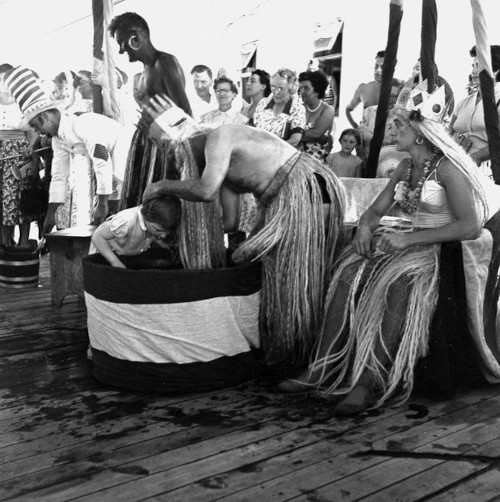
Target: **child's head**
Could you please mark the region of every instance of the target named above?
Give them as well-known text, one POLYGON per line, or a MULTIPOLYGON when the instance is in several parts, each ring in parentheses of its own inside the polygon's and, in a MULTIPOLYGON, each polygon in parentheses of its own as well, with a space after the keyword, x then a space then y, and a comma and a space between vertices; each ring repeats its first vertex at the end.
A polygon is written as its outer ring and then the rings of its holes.
POLYGON ((343 153, 351 154, 353 150, 361 144, 361 137, 357 129, 350 128, 342 131, 339 139, 342 149, 343 153))
POLYGON ((143 205, 141 210, 148 232, 157 237, 164 238, 168 233, 172 233, 176 230, 181 218, 181 203, 178 198, 164 195, 146 201, 143 205))

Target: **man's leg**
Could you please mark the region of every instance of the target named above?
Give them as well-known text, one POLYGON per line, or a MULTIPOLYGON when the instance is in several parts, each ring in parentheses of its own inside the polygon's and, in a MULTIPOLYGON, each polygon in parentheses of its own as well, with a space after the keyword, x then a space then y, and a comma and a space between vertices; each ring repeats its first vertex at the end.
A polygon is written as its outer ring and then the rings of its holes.
POLYGON ((222 186, 220 192, 220 198, 223 211, 223 221, 224 229, 227 234, 228 242, 228 251, 233 252, 246 238, 246 233, 242 231, 238 230, 241 206, 241 194, 234 192, 229 187, 222 186))

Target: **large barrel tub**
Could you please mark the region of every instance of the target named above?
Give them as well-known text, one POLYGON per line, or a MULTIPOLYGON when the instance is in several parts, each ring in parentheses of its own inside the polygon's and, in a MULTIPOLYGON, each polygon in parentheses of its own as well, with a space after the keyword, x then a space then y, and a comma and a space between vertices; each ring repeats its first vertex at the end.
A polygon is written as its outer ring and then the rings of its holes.
POLYGON ((178 393, 205 391, 234 385, 255 377, 259 366, 253 353, 259 345, 258 325, 261 270, 260 263, 207 271, 172 268, 153 253, 124 258, 127 269, 112 267, 99 255, 89 255, 83 259, 84 289, 88 315, 88 327, 92 356, 92 372, 97 379, 107 384, 131 390, 151 392, 178 393))

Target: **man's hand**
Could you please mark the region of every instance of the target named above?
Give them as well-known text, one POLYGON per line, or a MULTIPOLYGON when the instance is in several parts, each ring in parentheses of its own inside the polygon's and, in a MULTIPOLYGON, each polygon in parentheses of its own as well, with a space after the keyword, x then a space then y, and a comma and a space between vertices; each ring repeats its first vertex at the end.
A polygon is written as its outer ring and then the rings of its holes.
POLYGON ((142 201, 143 203, 155 198, 161 195, 161 188, 167 180, 161 180, 161 181, 147 185, 147 186, 143 194, 142 201))
POLYGON ((371 257, 374 247, 374 239, 371 231, 369 227, 365 225, 360 225, 356 230, 352 245, 355 252, 360 255, 369 258, 371 257))
POLYGON ((148 131, 147 129, 148 136, 151 140, 155 142, 157 145, 162 146, 164 142, 169 140, 169 136, 165 132, 157 123, 153 121, 150 125, 148 131))
POLYGON ((160 146, 166 141, 170 139, 168 135, 165 132, 164 128, 159 125, 155 121, 162 113, 171 108, 173 104, 166 95, 158 95, 150 99, 149 104, 144 105, 141 119, 139 123, 138 127, 147 132, 149 138, 160 146))
POLYGON ((24 148, 21 153, 22 153, 22 159, 23 161, 27 161, 32 160, 33 150, 31 146, 27 146, 29 147, 24 148))
POLYGON ((47 212, 43 225, 43 235, 50 233, 55 225, 55 211, 56 210, 52 211, 49 209, 47 212))
POLYGON ((157 95, 153 97, 149 100, 149 104, 144 105, 144 111, 150 116, 153 121, 160 115, 166 111, 174 106, 173 101, 165 94, 157 95))

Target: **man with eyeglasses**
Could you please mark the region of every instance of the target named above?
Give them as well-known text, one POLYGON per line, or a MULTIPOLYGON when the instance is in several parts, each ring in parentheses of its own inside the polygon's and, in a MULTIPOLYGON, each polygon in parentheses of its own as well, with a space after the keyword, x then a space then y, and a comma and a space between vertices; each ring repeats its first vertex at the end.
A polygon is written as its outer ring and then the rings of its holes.
POLYGON ((201 122, 214 127, 218 127, 224 124, 239 124, 243 125, 248 123, 249 119, 232 106, 235 99, 238 93, 237 87, 232 80, 225 76, 223 76, 215 80, 214 89, 217 101, 219 105, 218 109, 209 112, 201 116, 201 122))

